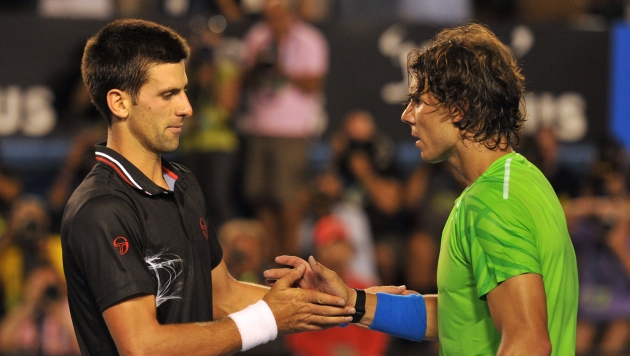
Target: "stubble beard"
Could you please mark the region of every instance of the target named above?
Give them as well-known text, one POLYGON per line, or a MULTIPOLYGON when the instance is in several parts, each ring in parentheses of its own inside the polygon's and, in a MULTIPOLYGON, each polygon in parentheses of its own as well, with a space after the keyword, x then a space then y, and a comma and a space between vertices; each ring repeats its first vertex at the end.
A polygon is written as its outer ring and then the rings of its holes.
POLYGON ((174 152, 178 147, 179 145, 179 136, 176 137, 178 138, 172 139, 161 138, 156 144, 154 148, 155 151, 161 154, 166 154, 174 152))

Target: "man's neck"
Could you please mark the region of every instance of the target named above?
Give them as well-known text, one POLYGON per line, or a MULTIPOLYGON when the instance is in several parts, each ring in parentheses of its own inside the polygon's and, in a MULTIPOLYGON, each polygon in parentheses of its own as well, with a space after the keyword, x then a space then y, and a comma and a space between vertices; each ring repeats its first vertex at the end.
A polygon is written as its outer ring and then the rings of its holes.
POLYGON ((157 185, 165 189, 169 189, 167 184, 163 176, 161 160, 161 154, 149 150, 141 145, 136 141, 125 139, 118 137, 110 130, 108 133, 108 137, 106 147, 110 148, 119 153, 157 185))
MULTIPOLYGON (((462 147, 448 160, 452 165, 456 171, 460 173, 464 179, 467 185, 471 184, 485 172, 496 160, 509 153, 513 152, 513 149, 509 146, 503 149, 497 148, 493 150, 488 148, 482 143, 473 142, 466 140, 468 141, 462 142, 462 147)), ((501 147, 505 147, 507 145, 501 145, 501 147)))

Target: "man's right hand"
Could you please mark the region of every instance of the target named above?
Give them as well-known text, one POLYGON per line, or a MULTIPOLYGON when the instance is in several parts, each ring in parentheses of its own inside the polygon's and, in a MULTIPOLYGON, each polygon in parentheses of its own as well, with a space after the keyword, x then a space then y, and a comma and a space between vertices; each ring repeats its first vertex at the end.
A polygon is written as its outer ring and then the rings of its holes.
POLYGON ((306 270, 312 272, 306 263, 302 264, 298 263, 295 269, 286 269, 281 273, 273 273, 269 274, 279 278, 263 299, 270 307, 274 315, 280 333, 321 330, 351 321, 354 308, 346 306, 346 299, 328 292, 313 288, 303 289, 291 288, 295 283, 303 280, 306 270))

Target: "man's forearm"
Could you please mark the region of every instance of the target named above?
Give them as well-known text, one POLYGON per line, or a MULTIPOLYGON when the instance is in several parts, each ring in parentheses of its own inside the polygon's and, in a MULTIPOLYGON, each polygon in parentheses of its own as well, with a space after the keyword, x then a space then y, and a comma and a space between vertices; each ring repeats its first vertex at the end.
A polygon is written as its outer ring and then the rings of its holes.
POLYGON ((217 321, 201 323, 187 323, 162 325, 157 321, 155 313, 155 298, 151 294, 129 300, 109 308, 102 313, 120 355, 160 355, 164 354, 207 355, 229 355, 241 349, 241 337, 235 322, 228 318, 217 321))
POLYGON ((230 314, 243 309, 252 304, 253 304, 262 299, 265 294, 269 291, 269 287, 261 285, 245 282, 235 281, 233 282, 225 297, 217 296, 213 297, 213 312, 216 320, 227 317, 230 314))

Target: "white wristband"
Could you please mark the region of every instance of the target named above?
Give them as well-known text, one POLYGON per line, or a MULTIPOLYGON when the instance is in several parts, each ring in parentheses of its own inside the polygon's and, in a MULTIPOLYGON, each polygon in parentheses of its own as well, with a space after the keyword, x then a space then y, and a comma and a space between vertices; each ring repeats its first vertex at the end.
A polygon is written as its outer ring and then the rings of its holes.
POLYGON ((241 351, 245 351, 259 345, 275 339, 278 333, 278 329, 274 315, 266 302, 261 300, 238 312, 230 314, 228 317, 234 321, 241 335, 242 345, 241 351))

